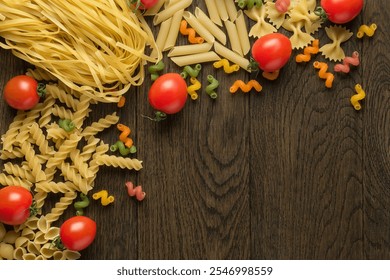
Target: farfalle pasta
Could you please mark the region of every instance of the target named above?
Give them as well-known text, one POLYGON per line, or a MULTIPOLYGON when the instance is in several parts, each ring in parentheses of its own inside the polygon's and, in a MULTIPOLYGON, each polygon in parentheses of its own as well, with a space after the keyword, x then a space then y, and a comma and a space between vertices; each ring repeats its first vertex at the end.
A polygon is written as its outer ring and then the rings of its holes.
POLYGON ((264 35, 276 32, 277 30, 274 26, 266 21, 267 15, 267 13, 265 5, 262 5, 259 7, 256 6, 248 10, 243 11, 251 20, 255 21, 255 23, 251 28, 249 32, 249 36, 252 37, 258 38, 264 36, 264 35))
POLYGON ((344 27, 340 26, 334 25, 335 26, 325 27, 325 30, 327 35, 332 41, 331 43, 323 45, 320 49, 319 51, 328 59, 332 61, 340 61, 344 59, 345 58, 345 54, 343 49, 341 48, 341 44, 345 42, 350 39, 353 34, 353 33, 344 27))

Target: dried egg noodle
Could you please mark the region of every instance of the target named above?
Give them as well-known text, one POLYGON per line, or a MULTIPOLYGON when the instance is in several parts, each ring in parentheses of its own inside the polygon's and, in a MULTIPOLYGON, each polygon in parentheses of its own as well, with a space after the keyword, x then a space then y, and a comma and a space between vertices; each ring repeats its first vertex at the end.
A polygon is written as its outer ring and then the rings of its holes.
POLYGON ((97 1, 81 0, 69 0, 65 1, 51 0, 2 0, 0 4, 0 36, 5 39, 5 43, 0 42, 0 47, 13 50, 14 55, 32 64, 45 70, 72 89, 86 95, 94 100, 101 102, 118 102, 121 95, 127 91, 131 85, 140 85, 144 78, 144 65, 146 61, 155 62, 161 59, 161 52, 157 50, 158 55, 154 58, 145 55, 145 49, 148 44, 153 48, 157 48, 151 31, 141 15, 134 12, 128 5, 126 0, 101 0, 97 1))

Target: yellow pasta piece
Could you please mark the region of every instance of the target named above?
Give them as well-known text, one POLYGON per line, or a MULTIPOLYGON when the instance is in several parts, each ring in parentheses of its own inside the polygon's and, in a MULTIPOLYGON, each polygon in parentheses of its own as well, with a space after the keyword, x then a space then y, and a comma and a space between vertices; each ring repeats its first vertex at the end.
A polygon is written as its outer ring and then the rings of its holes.
POLYGON ((213 67, 218 69, 219 68, 223 67, 224 72, 228 74, 230 74, 239 70, 240 68, 241 67, 237 64, 230 65, 229 61, 226 59, 222 59, 218 61, 213 63, 213 67))
POLYGON ((364 24, 359 27, 357 34, 356 33, 357 38, 363 38, 364 35, 368 35, 366 36, 371 37, 374 35, 377 28, 377 25, 374 23, 369 26, 364 24))
POLYGON ((356 111, 361 110, 362 107, 361 106, 360 101, 364 99, 366 97, 366 93, 365 92, 360 84, 356 84, 355 87, 356 94, 351 97, 350 100, 350 101, 356 111))
POLYGON ((106 206, 114 202, 115 200, 114 196, 110 195, 109 197, 107 190, 101 190, 101 191, 94 193, 92 196, 93 199, 96 200, 100 199, 101 204, 104 206, 106 206))
POLYGON ((190 96, 192 100, 194 100, 198 99, 198 93, 196 91, 200 89, 202 85, 201 84, 198 79, 195 78, 197 77, 191 77, 190 79, 191 85, 187 87, 187 91, 190 96))

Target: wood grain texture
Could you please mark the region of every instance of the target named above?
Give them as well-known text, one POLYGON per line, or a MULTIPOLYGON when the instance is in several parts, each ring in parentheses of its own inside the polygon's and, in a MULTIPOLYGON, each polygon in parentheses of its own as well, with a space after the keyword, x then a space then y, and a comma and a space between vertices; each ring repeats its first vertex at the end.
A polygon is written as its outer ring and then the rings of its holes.
MULTIPOLYGON (((144 168, 139 173, 109 167, 101 169, 95 183, 96 190, 107 189, 115 196, 116 202, 108 207, 103 207, 95 200, 86 211, 98 222, 98 233, 94 244, 82 252, 82 259, 390 259, 390 145, 389 36, 384 27, 390 15, 388 0, 367 0, 360 16, 346 27, 355 33, 361 24, 377 23, 378 29, 373 37, 359 40, 354 37, 343 46, 347 55, 356 50, 361 54, 361 65, 353 69, 348 75, 337 73, 333 88, 327 89, 310 62, 305 64, 296 64, 293 57, 276 81, 268 81, 258 76, 264 90, 260 93, 228 93, 234 79, 248 80, 251 76, 243 71, 228 75, 208 64, 203 67, 199 78, 206 86, 208 73, 214 75, 220 82, 217 99, 213 100, 202 90, 198 101, 189 100, 184 110, 159 124, 141 116, 154 114, 147 101, 147 93, 151 82, 149 76, 141 87, 129 90, 125 108, 117 109, 114 104, 97 104, 87 122, 92 122, 105 115, 117 110, 121 122, 131 127, 133 140, 138 149, 136 157, 143 161, 144 168), (349 101, 356 83, 361 83, 367 94, 360 112, 355 111, 349 101), (143 187, 148 196, 140 203, 127 195, 124 183, 129 180, 143 187)), ((26 63, 17 59, 8 51, 0 49, 0 88, 12 76, 23 73, 27 67, 26 63)), ((16 111, 0 102, 1 133, 5 132, 16 111)), ((113 143, 119 134, 114 127, 99 136, 108 143, 113 143)), ((165 58, 166 72, 181 72, 180 68, 165 58)), ((322 45, 329 41, 322 29, 316 36, 322 45)), ((204 1, 193 1, 192 10, 196 6, 205 9, 204 1)), ((319 53, 314 59, 326 61, 319 53)), ((186 39, 180 37, 179 42, 184 43, 186 39)))

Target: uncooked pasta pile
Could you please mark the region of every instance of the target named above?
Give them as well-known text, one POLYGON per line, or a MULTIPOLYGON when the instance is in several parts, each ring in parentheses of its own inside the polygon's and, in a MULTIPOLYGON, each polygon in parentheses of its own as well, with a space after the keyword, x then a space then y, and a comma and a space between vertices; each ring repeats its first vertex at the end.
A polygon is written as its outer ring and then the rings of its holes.
POLYGON ((5 39, 5 44, 0 42, 0 48, 11 49, 16 56, 50 73, 70 88, 101 102, 118 102, 121 95, 128 91, 131 85, 139 85, 143 82, 144 76, 143 64, 147 61, 154 62, 161 59, 160 54, 155 59, 145 55, 145 49, 147 45, 155 48, 155 42, 150 29, 140 14, 133 12, 125 0, 101 1, 77 0, 58 1, 54 0, 2 0, 0 4, 0 36, 5 39))

